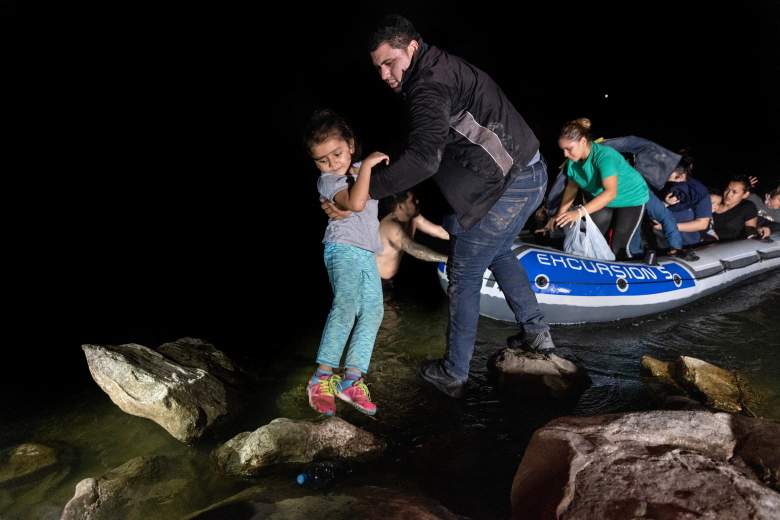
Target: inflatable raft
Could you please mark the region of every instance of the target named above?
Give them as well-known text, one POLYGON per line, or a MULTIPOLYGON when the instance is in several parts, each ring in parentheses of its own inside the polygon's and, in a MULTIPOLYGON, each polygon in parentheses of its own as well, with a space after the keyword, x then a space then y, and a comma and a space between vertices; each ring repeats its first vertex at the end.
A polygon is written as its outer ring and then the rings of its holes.
MULTIPOLYGON (((757 275, 780 267, 780 233, 776 233, 764 240, 753 239, 704 245, 696 249, 699 260, 689 262, 672 257, 659 257, 657 266, 633 262, 611 262, 570 255, 554 249, 516 242, 514 252, 527 273, 529 281, 548 322, 552 324, 569 324, 612 321, 658 313, 684 305, 757 275)), ((505 321, 516 321, 499 286, 490 271, 486 269, 481 289, 480 312, 483 316, 505 321)), ((442 287, 446 291, 448 283, 445 264, 440 263, 437 270, 442 287)))

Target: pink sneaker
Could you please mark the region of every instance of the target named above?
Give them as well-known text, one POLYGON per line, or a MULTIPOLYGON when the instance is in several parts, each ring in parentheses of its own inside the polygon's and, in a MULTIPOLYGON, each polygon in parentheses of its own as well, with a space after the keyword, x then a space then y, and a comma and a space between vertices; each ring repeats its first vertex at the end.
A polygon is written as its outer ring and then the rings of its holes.
POLYGON ((361 412, 368 415, 373 415, 377 412, 377 407, 370 399, 370 394, 367 386, 362 378, 354 381, 350 386, 343 388, 344 382, 340 382, 335 385, 336 395, 342 400, 352 405, 361 412))
POLYGON ((312 377, 307 387, 308 400, 311 407, 319 413, 329 416, 335 415, 336 410, 335 403, 334 392, 341 379, 338 375, 324 375, 317 378, 312 377))

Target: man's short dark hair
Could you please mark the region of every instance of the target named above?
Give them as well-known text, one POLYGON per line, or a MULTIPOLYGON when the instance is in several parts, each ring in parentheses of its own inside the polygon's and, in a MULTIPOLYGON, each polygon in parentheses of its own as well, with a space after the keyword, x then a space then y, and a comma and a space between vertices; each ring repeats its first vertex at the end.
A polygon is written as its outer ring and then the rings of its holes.
POLYGON ((381 19, 372 32, 369 38, 369 51, 373 52, 383 43, 388 43, 390 47, 399 49, 406 48, 412 40, 421 41, 421 37, 411 22, 406 18, 400 15, 394 14, 385 16, 381 19))
POLYGON ((412 191, 407 190, 399 192, 384 198, 380 200, 379 206, 380 218, 393 212, 399 204, 406 202, 411 192, 412 191))

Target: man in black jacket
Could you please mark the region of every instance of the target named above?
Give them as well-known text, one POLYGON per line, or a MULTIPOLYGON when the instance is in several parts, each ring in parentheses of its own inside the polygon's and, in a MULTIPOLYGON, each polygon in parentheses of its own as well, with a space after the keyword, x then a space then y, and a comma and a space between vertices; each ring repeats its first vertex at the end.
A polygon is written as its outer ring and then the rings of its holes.
POLYGON ((455 397, 463 397, 475 343, 479 313, 480 293, 485 269, 491 270, 524 332, 526 344, 534 351, 551 351, 554 346, 548 327, 529 283, 527 273, 512 252, 512 245, 528 218, 543 200, 547 181, 546 164, 539 151, 539 142, 530 128, 499 87, 487 74, 461 59, 423 41, 409 20, 397 15, 390 15, 382 20, 372 34, 369 44, 371 58, 383 81, 406 101, 410 121, 410 130, 404 152, 386 168, 371 176, 370 194, 375 200, 410 188, 432 176, 455 213, 445 219, 444 226, 451 235, 451 252, 448 264, 450 311, 445 358, 424 363, 420 369, 420 376, 445 394, 455 397))

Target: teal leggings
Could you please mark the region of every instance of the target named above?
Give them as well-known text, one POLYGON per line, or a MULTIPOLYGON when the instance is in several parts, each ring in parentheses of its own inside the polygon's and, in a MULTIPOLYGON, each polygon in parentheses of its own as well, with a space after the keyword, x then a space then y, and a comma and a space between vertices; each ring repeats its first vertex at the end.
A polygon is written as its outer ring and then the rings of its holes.
POLYGON ((377 333, 383 317, 383 302, 381 281, 373 252, 350 245, 327 242, 325 246, 324 259, 334 296, 332 306, 328 315, 317 356, 317 363, 338 368, 350 331, 352 335, 346 357, 345 367, 367 372, 377 333))

